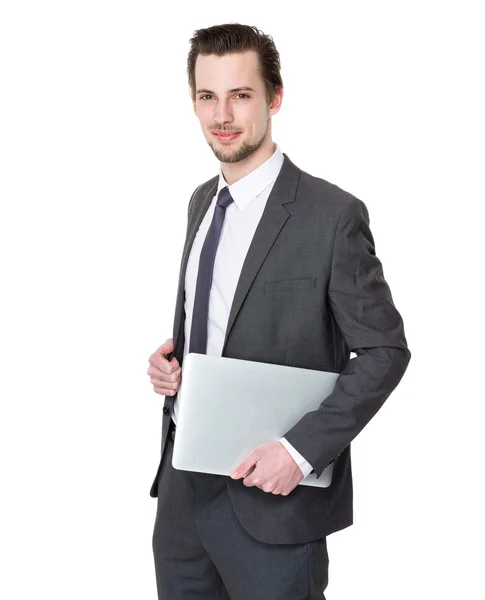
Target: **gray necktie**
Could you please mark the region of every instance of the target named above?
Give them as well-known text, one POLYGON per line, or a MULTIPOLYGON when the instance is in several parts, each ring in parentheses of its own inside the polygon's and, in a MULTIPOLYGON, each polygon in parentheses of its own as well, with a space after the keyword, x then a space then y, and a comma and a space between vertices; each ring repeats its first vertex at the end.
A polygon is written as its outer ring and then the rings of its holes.
POLYGON ((206 354, 207 348, 207 333, 209 298, 212 281, 215 257, 227 206, 234 201, 227 186, 220 190, 215 207, 213 218, 208 231, 201 251, 198 272, 191 328, 189 352, 193 352, 202 354, 206 354))

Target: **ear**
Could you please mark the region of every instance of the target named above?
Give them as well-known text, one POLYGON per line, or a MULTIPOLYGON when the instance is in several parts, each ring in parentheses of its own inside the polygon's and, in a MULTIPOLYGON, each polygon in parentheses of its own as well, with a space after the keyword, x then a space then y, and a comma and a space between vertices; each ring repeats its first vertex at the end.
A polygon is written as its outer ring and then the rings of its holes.
POLYGON ((269 106, 269 115, 272 116, 278 112, 280 110, 282 103, 284 92, 284 88, 281 86, 275 94, 269 106))

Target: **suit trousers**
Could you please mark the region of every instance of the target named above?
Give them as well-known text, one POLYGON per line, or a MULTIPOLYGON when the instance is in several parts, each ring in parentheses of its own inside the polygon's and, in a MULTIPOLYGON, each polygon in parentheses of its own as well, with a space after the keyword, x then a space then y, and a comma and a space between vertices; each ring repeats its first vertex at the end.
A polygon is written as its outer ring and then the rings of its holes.
POLYGON ((225 476, 178 470, 172 466, 173 442, 172 437, 173 421, 170 428, 158 482, 158 501, 153 536, 153 547, 158 595, 159 600, 306 600, 326 600, 323 594, 328 582, 328 558, 326 538, 302 544, 267 544, 255 539, 242 527, 234 511, 227 488, 225 476))

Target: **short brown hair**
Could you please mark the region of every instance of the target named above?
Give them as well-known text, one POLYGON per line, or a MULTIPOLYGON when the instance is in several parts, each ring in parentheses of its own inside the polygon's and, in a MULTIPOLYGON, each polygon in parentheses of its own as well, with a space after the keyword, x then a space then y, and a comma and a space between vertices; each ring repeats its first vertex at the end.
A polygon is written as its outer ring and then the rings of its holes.
POLYGON ((194 31, 194 35, 190 40, 191 47, 188 55, 187 66, 187 72, 192 101, 195 101, 196 90, 195 79, 195 69, 196 59, 199 54, 204 55, 214 54, 221 56, 231 53, 241 53, 246 51, 253 50, 257 52, 261 78, 264 82, 268 104, 273 100, 275 93, 283 84, 281 73, 280 57, 271 36, 265 34, 255 27, 236 23, 229 23, 194 31))

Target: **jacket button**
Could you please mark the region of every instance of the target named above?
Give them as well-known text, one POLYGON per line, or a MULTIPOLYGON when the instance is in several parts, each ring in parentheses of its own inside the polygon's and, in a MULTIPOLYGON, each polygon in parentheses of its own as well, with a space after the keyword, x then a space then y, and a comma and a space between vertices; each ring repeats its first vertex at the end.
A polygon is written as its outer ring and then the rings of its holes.
POLYGON ((169 413, 169 408, 164 406, 163 409, 163 413, 166 415, 170 414, 169 413))

